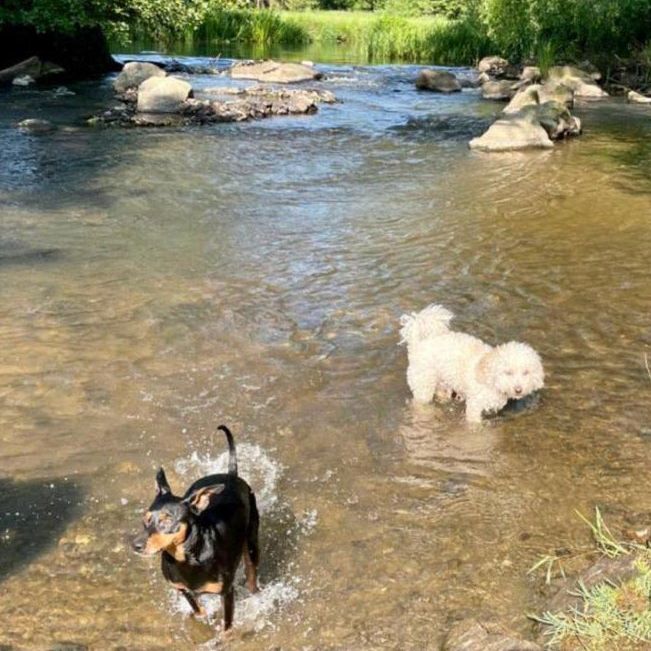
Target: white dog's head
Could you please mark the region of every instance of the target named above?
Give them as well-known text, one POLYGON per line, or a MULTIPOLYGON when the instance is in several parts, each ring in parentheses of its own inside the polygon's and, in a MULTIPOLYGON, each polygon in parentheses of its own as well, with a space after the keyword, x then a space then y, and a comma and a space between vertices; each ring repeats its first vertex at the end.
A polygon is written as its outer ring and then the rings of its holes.
POLYGON ((494 348, 483 356, 478 367, 478 375, 480 381, 496 390, 507 399, 519 399, 543 387, 544 383, 544 372, 541 360, 536 351, 527 344, 516 342, 509 342, 494 348))

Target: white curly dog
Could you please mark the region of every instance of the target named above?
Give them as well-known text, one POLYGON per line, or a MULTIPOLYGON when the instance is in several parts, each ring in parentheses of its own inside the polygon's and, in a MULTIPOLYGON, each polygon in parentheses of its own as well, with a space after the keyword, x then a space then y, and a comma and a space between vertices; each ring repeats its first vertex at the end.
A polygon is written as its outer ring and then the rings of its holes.
POLYGON ((453 397, 466 402, 466 419, 470 422, 480 422, 483 413, 494 413, 503 408, 509 399, 520 399, 544 386, 544 373, 541 359, 534 349, 525 343, 511 342, 493 347, 470 335, 450 330, 449 324, 454 316, 450 311, 439 305, 431 305, 419 312, 403 315, 400 320, 401 343, 407 343, 408 359, 407 381, 416 402, 427 403, 435 396, 440 403, 450 401, 453 397))

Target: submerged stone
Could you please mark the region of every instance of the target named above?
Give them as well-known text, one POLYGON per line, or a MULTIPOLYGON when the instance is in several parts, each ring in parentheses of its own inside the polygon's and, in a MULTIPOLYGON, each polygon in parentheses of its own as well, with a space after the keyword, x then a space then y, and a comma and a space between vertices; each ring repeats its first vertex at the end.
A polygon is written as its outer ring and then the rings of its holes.
POLYGON ((25 119, 18 123, 18 128, 22 130, 37 133, 42 133, 54 131, 57 127, 49 121, 44 119, 31 118, 29 119, 25 119))
POLYGON ((460 622, 453 627, 447 637, 443 647, 443 651, 542 651, 542 647, 535 643, 518 638, 515 634, 496 624, 480 622, 473 619, 468 619, 460 622))

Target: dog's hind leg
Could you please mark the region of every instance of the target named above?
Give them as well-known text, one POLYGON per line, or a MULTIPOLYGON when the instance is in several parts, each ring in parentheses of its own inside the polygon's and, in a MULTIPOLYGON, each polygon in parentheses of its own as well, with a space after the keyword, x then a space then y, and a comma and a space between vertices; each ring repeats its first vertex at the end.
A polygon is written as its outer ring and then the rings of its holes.
POLYGON ((259 514, 255 496, 252 491, 249 498, 250 504, 250 518, 247 533, 247 538, 244 545, 243 556, 245 567, 246 579, 247 587, 252 594, 258 592, 257 577, 257 570, 260 555, 259 550, 258 536, 259 526, 259 514))
POLYGON ((227 588, 226 585, 222 594, 223 610, 224 621, 223 628, 224 632, 228 631, 232 626, 234 611, 234 589, 231 581, 227 588))

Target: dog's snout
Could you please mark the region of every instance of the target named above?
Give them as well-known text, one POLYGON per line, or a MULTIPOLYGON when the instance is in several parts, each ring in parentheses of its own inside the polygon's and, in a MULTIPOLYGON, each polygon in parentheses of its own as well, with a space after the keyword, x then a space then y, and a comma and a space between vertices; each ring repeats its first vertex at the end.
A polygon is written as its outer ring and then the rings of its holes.
POLYGON ((141 534, 139 534, 133 538, 132 537, 131 543, 132 549, 137 553, 143 553, 146 546, 146 537, 141 534))

